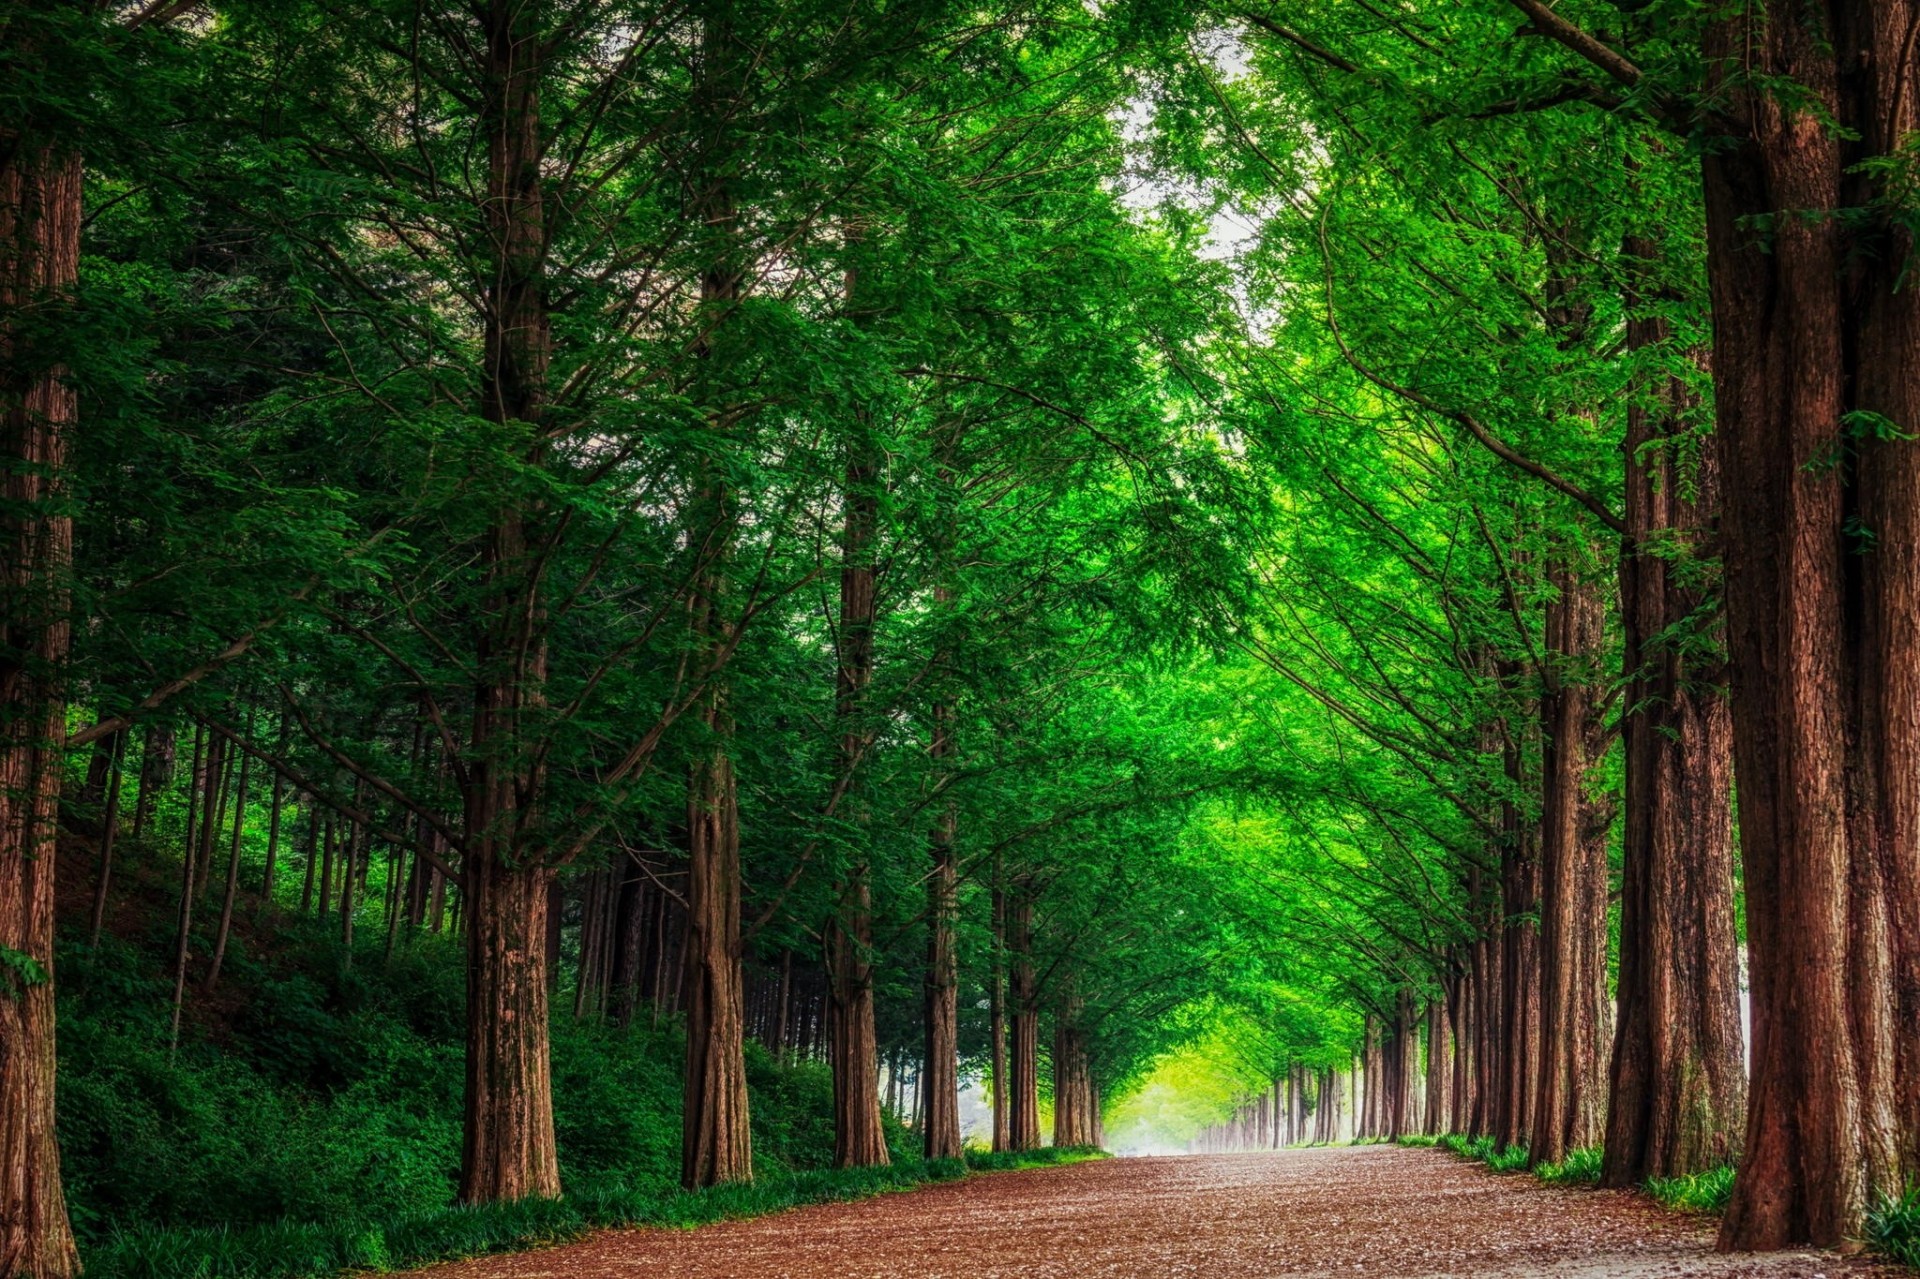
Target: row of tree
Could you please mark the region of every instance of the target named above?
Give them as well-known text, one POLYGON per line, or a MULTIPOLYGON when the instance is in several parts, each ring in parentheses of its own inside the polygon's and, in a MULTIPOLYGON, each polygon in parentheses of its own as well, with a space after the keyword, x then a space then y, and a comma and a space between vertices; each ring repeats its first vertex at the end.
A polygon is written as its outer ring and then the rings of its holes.
POLYGON ((1737 6, 1488 3, 1469 5, 1264 5, 1220 9, 1163 86, 1174 163, 1261 229, 1245 255, 1247 296, 1268 329, 1238 371, 1253 437, 1268 442, 1297 513, 1264 559, 1273 600, 1239 642, 1274 678, 1275 720, 1328 781, 1278 837, 1243 820, 1228 848, 1281 847, 1266 869, 1326 1006, 1357 1005, 1368 1018, 1362 1041, 1325 1046, 1311 1026, 1272 1033, 1313 1065, 1365 1060, 1365 1133, 1465 1130, 1549 1163, 1602 1144, 1609 1185, 1739 1163, 1722 1242, 1741 1249, 1856 1236, 1867 1208, 1920 1178, 1920 837, 1916 839, 1913 666, 1916 489, 1912 165, 1915 10, 1902 2, 1737 6), (1751 1077, 1743 1060, 1741 989, 1751 987, 1751 1077))
POLYGON ((687 1035, 682 1174, 690 1187, 752 1177, 746 1036, 832 1063, 836 1164, 885 1163, 881 1058, 915 1079, 926 1156, 958 1157, 962 1051, 993 1084, 996 1146, 1037 1146, 1048 1077, 1057 1142, 1098 1142, 1102 1090, 1152 1056, 1228 938, 1207 877, 1180 853, 1181 813, 1256 771, 1244 754, 1204 740, 1185 679, 1209 566, 1234 564, 1240 482, 1198 393, 1222 277, 1178 234, 1131 215, 1110 179, 1124 166, 1118 109, 1136 82, 1118 52, 1151 29, 1090 24, 1081 7, 490 0, 468 6, 205 3, 78 5, 34 0, 0 13, 0 341, 6 359, 4 745, 0 747, 0 1273, 60 1277, 76 1270, 56 1151, 53 957, 61 862, 84 865, 97 930, 156 865, 178 868, 173 1035, 185 1036, 251 915, 298 911, 338 922, 344 959, 444 929, 465 948, 467 1005, 462 1198, 474 1202, 561 1193, 547 1036, 551 1016, 677 1018, 687 1035), (1171 946, 1141 916, 1191 920, 1171 946))

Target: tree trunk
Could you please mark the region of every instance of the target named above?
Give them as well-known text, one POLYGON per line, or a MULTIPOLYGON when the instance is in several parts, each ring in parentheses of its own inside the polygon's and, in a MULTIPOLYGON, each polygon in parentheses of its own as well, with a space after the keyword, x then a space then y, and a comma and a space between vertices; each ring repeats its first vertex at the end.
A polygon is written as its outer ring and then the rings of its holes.
POLYGON ((468 1027, 465 1124, 460 1198, 469 1204, 559 1194, 560 1185, 552 1113, 544 939, 550 870, 538 864, 512 866, 478 842, 467 858, 465 882, 468 980, 468 1027))
POLYGON ((1560 565, 1552 574, 1558 597, 1547 607, 1547 667, 1542 709, 1545 744, 1541 855, 1540 964, 1541 1038, 1529 1153, 1534 1165, 1562 1162, 1571 1149, 1598 1146, 1602 1136, 1604 1091, 1600 1044, 1606 1014, 1607 880, 1605 828, 1588 796, 1600 728, 1596 686, 1604 613, 1599 591, 1578 563, 1560 565))
MULTIPOLYGON (((468 1020, 461 1200, 472 1203, 560 1194, 551 1100, 546 952, 549 868, 537 829, 543 779, 529 735, 545 704, 545 624, 527 512, 510 497, 495 513, 482 550, 487 600, 479 643, 470 764, 464 801, 466 837, 461 902, 467 952, 468 1020)), ((545 276, 547 241, 541 177, 540 101, 542 38, 527 7, 510 0, 488 0, 483 16, 488 180, 484 230, 493 255, 484 311, 486 348, 480 411, 487 420, 526 434, 525 460, 540 465, 551 338, 545 276)))
MULTIPOLYGON (((843 878, 839 911, 829 926, 829 974, 834 1004, 836 1166, 847 1167, 889 1163, 880 1120, 874 1060, 875 1045, 869 869, 864 849, 856 849, 843 878)), ((836 701, 836 716, 840 724, 839 759, 842 781, 851 796, 868 736, 866 697, 873 673, 876 608, 875 542, 878 531, 878 465, 866 422, 856 423, 845 474, 836 701)), ((852 820, 860 823, 867 817, 856 798, 852 820)))
POLYGON ((1734 1249, 1835 1243, 1858 1233, 1866 1207, 1914 1178, 1920 1111, 1914 1028, 1920 1019, 1920 691, 1920 602, 1915 596, 1920 545, 1920 303, 1901 269, 1913 250, 1890 168, 1918 123, 1915 0, 1842 0, 1812 9, 1777 1, 1730 12, 1709 28, 1706 65, 1733 127, 1703 159, 1715 335, 1713 362, 1726 513, 1726 599, 1752 986, 1753 1076, 1741 1167, 1720 1239, 1734 1249), (1793 82, 1794 95, 1769 96, 1766 85, 1793 82))
MULTIPOLYGON (((78 1262, 64 1201, 54 1123, 55 1065, 54 986, 55 845, 65 728, 64 677, 70 638, 68 582, 72 541, 64 472, 69 435, 76 423, 78 399, 64 371, 13 328, 16 315, 43 327, 68 303, 77 277, 81 215, 80 157, 55 139, 19 132, 26 122, 0 124, 0 647, 0 947, 18 957, 0 983, 0 1144, 0 1273, 45 1279, 77 1273, 78 1262)), ((15 50, 29 67, 40 60, 31 50, 15 50)))
POLYGON ((1025 884, 1016 880, 1008 910, 1012 974, 1010 998, 1012 1004, 1009 1107, 1009 1148, 1018 1151, 1036 1150, 1040 1144, 1038 1077, 1039 1008, 1032 957, 1032 927, 1033 905, 1025 884))
MULTIPOLYGON (((1626 513, 1628 535, 1621 561, 1621 608, 1626 647, 1624 843, 1617 1014, 1602 1184, 1635 1187, 1649 1178, 1689 1175, 1731 1162, 1738 1152, 1746 1101, 1736 953, 1731 785, 1731 721, 1725 693, 1724 663, 1693 658, 1693 648, 1659 638, 1686 623, 1706 601, 1702 586, 1682 579, 1703 568, 1656 552, 1656 539, 1691 544, 1710 534, 1720 506, 1716 451, 1704 448, 1689 478, 1675 459, 1692 405, 1685 386, 1675 380, 1651 389, 1655 410, 1635 405, 1628 410, 1626 513)), ((1670 326, 1662 315, 1629 314, 1627 341, 1637 351, 1669 342, 1670 326)), ((1651 263, 1657 250, 1652 240, 1628 239, 1624 256, 1651 263)), ((1642 299, 1629 297, 1630 312, 1640 312, 1642 299)))
POLYGON ((97 949, 107 910, 112 873, 114 849, 118 832, 121 790, 125 749, 131 735, 124 730, 111 736, 113 748, 109 762, 104 811, 99 838, 99 858, 94 901, 90 924, 89 949, 97 949))
MULTIPOLYGON (((1496 1073, 1492 1133, 1499 1150, 1524 1148, 1531 1136, 1531 1116, 1537 1065, 1539 1019, 1539 937, 1534 923, 1541 893, 1537 832, 1510 803, 1503 817, 1507 842, 1503 850, 1501 895, 1505 913, 1499 933, 1500 992, 1503 1002, 1491 1059, 1496 1073)), ((1525 785, 1524 762, 1517 747, 1507 749, 1506 774, 1516 790, 1525 785)))
POLYGON ((734 775, 725 744, 730 729, 718 690, 712 694, 705 712, 714 743, 691 763, 687 812, 689 860, 687 937, 683 952, 687 998, 687 1053, 683 1118, 682 1181, 689 1188, 752 1180, 751 1140, 744 1056, 745 1021, 741 969, 739 828, 734 775))
MULTIPOLYGON (((1058 1148, 1096 1146, 1092 1079, 1084 1041, 1079 1025, 1080 1007, 1078 998, 1070 998, 1056 1016, 1053 1064, 1054 1104, 1053 1145, 1058 1148)), ((1243 1116, 1243 1125, 1251 1115, 1243 1116)))
POLYGON ((251 757, 243 752, 241 756, 229 850, 227 874, 214 950, 205 987, 210 991, 216 987, 223 966, 225 953, 230 936, 234 908, 237 896, 251 757))
POLYGON ((991 959, 989 976, 990 1084, 992 1095, 992 1149, 996 1154, 1011 1149, 1006 1012, 1006 900, 1002 881, 1003 869, 996 853, 991 900, 991 959))
MULTIPOLYGON (((957 908, 957 874, 954 856, 957 810, 952 802, 944 804, 928 840, 933 867, 928 881, 928 946, 925 1016, 926 1029, 923 1091, 927 1097, 924 1152, 927 1159, 961 1158, 963 1150, 958 1094, 958 977, 953 924, 957 908)), ((933 709, 933 739, 930 751, 937 770, 947 768, 952 752, 952 710, 941 704, 933 709)))

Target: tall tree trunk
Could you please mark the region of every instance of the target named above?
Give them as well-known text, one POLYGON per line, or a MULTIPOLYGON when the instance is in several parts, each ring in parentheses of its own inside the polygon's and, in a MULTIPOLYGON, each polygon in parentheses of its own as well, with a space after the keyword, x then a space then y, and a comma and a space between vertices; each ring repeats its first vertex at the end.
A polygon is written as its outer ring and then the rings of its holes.
POLYGON ((113 857, 118 830, 124 758, 130 734, 124 730, 111 736, 113 749, 110 757, 104 810, 99 839, 99 856, 94 903, 90 922, 89 949, 97 949, 107 910, 113 863, 113 857))
POLYGON ((1913 1180, 1920 1129, 1920 1045, 1920 721, 1920 445, 1920 303, 1902 268, 1914 249, 1894 176, 1920 116, 1912 86, 1920 74, 1920 6, 1912 0, 1839 0, 1811 8, 1779 0, 1730 11, 1709 26, 1706 61, 1728 134, 1703 152, 1709 268, 1714 308, 1716 407, 1726 513, 1726 594, 1752 991, 1753 1073, 1742 1162, 1720 1240, 1734 1249, 1835 1243, 1858 1232, 1867 1204, 1913 1180))
MULTIPOLYGON (((838 912, 829 926, 829 977, 832 984, 835 1088, 836 1165, 842 1167, 889 1163, 880 1118, 874 1067, 874 1004, 869 870, 864 849, 856 849, 844 874, 838 912)), ((877 575, 875 561, 878 514, 879 465, 867 422, 855 422, 845 473, 836 699, 841 777, 852 795, 868 736, 866 697, 873 673, 877 575)), ((853 818, 857 823, 867 816, 856 799, 853 818)))
POLYGON ((1081 1007, 1077 997, 1069 997, 1056 1014, 1053 1063, 1054 1101, 1053 1145, 1060 1148, 1096 1145, 1093 1088, 1088 1058, 1079 1022, 1081 1007))
MULTIPOLYGON (((1504 910, 1499 936, 1500 989, 1503 1004, 1496 1030, 1498 1039, 1491 1057, 1497 1075, 1492 1133, 1500 1150, 1523 1148, 1531 1137, 1531 1115, 1538 1061, 1539 997, 1539 937, 1535 923, 1540 895, 1538 830, 1510 803, 1504 815, 1506 844, 1503 848, 1501 894, 1504 910)), ((1525 784, 1525 763, 1517 746, 1507 749, 1506 772, 1517 793, 1525 784)))
MULTIPOLYGON (((552 1114, 546 936, 551 871, 539 835, 539 804, 544 781, 530 736, 545 704, 545 623, 526 509, 509 497, 495 513, 482 550, 488 604, 480 636, 465 810, 462 909, 467 955, 468 1014, 461 1200, 471 1203, 559 1195, 560 1183, 552 1114)), ((484 232, 493 254, 484 310, 486 349, 480 411, 487 420, 525 435, 524 456, 529 465, 541 464, 551 336, 546 296, 547 235, 541 176, 540 100, 543 36, 534 26, 534 8, 512 0, 488 0, 484 12, 484 116, 489 150, 484 232)))
POLYGON ((1033 903, 1026 881, 1016 877, 1008 907, 1009 940, 1011 956, 1010 1001, 1012 1005, 1009 1098, 1009 1148, 1018 1151, 1036 1150, 1040 1145, 1038 1071, 1039 1045, 1039 1006, 1032 952, 1033 903))
MULTIPOLYGON (((1659 544, 1678 541, 1687 556, 1718 519, 1720 473, 1714 448, 1703 449, 1689 476, 1675 451, 1685 446, 1686 414, 1696 409, 1684 384, 1672 379, 1646 390, 1652 407, 1635 404, 1628 412, 1626 511, 1628 534, 1620 569, 1627 683, 1623 729, 1625 784, 1618 1004, 1602 1175, 1605 1186, 1635 1186, 1652 1177, 1677 1177, 1730 1163, 1738 1152, 1746 1102, 1735 927, 1731 775, 1731 725, 1723 663, 1694 658, 1695 647, 1661 640, 1687 623, 1705 602, 1698 561, 1678 564, 1659 544)), ((1628 346, 1643 352, 1671 341, 1670 325, 1647 298, 1629 297, 1628 346)), ((1651 265, 1658 249, 1651 240, 1629 238, 1623 256, 1651 265)))
POLYGON ((717 688, 704 709, 711 742, 691 764, 687 817, 689 846, 688 921, 684 955, 687 1002, 687 1054, 683 1118, 682 1181, 688 1188, 752 1180, 751 1142, 744 1056, 744 1004, 741 975, 740 901, 741 889, 737 795, 727 742, 731 729, 717 688))
MULTIPOLYGON (((955 805, 950 801, 943 804, 928 841, 933 866, 928 881, 928 948, 926 981, 924 1090, 927 1098, 924 1152, 928 1159, 958 1159, 963 1153, 958 1093, 958 976, 953 923, 957 912, 957 877, 954 846, 957 817, 955 805)), ((951 708, 940 704, 934 707, 931 753, 937 771, 949 767, 953 751, 951 708)))
POLYGON ((209 992, 217 986, 230 936, 234 908, 237 896, 251 756, 242 752, 236 789, 236 796, 229 848, 227 875, 222 898, 222 905, 213 954, 206 983, 209 992))
MULTIPOLYGON (((688 1013, 681 1178, 688 1187, 752 1180, 752 1165, 744 1055, 745 1015, 740 928, 741 879, 737 791, 731 756, 733 728, 726 684, 719 673, 736 624, 726 613, 724 598, 735 518, 733 497, 719 468, 702 475, 695 519, 705 556, 689 599, 693 639, 707 667, 709 686, 698 713, 707 737, 691 762, 688 787, 688 913, 682 949, 682 993, 688 1013)), ((694 202, 710 240, 701 285, 704 333, 698 354, 709 374, 726 366, 723 340, 729 313, 740 304, 744 278, 736 259, 734 213, 726 176, 730 144, 725 132, 735 108, 737 52, 730 4, 715 3, 704 11, 698 82, 694 91, 702 170, 694 202)), ((731 397, 727 387, 716 381, 711 398, 716 405, 731 397)), ((711 429, 725 430, 725 414, 716 411, 711 429)))
POLYGON ((991 955, 989 977, 989 1065, 992 1108, 992 1149, 996 1154, 1011 1149, 1006 1010, 1006 901, 1000 857, 996 852, 991 893, 991 955))
POLYGON ((1540 965, 1541 1037, 1529 1152, 1534 1165, 1562 1162, 1570 1149, 1597 1146, 1602 1136, 1604 1091, 1600 1043, 1606 1013, 1607 879, 1605 823, 1597 820, 1588 794, 1599 736, 1599 711, 1596 684, 1604 615, 1599 590, 1578 562, 1557 566, 1552 575, 1558 597, 1547 607, 1545 689, 1541 705, 1545 743, 1541 854, 1540 965))
MULTIPOLYGON (((69 592, 72 528, 65 510, 67 440, 77 421, 77 398, 62 369, 15 326, 41 327, 69 301, 77 277, 81 215, 81 158, 56 139, 22 132, 25 121, 0 123, 0 368, 5 370, 0 386, 0 946, 20 957, 0 994, 0 1273, 47 1279, 75 1274, 78 1263, 64 1201, 55 1131, 54 957, 55 845, 65 728, 64 675, 70 643, 69 592)), ((35 65, 43 55, 16 49, 16 65, 35 65)))

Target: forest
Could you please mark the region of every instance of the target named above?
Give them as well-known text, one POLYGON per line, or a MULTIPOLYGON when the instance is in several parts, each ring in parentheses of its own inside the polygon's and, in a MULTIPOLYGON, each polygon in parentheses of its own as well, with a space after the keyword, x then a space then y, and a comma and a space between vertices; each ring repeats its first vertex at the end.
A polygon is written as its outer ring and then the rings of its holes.
POLYGON ((1920 212, 1920 0, 0 0, 0 1279, 300 1279, 520 1248, 609 1224, 690 1224, 1138 1147, 1198 1153, 1405 1140, 1606 1188, 1709 1184, 1724 1250, 1871 1245, 1920 1266, 1920 314, 1909 273, 1920 212))

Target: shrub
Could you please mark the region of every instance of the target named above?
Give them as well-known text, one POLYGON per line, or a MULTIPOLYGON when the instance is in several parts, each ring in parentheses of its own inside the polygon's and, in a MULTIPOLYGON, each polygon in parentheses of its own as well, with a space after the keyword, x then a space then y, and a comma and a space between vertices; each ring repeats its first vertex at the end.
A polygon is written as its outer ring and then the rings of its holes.
POLYGON ((1603 1152, 1599 1147, 1588 1147, 1570 1151, 1565 1160, 1558 1163, 1546 1164, 1535 1169, 1535 1175, 1543 1181, 1553 1184, 1572 1184, 1597 1185, 1600 1181, 1603 1152))
POLYGON ((1419 1134, 1404 1134, 1398 1140, 1401 1145, 1409 1147, 1435 1147, 1441 1139, 1431 1135, 1419 1134))
POLYGON ((1645 1188, 1654 1198, 1668 1207, 1683 1211, 1717 1214, 1724 1211, 1732 1192, 1734 1181, 1734 1170, 1730 1165, 1687 1176, 1649 1179, 1645 1188))
POLYGON ((1866 1230, 1867 1240, 1874 1250, 1904 1265, 1920 1269, 1920 1185, 1909 1189, 1902 1198, 1884 1200, 1869 1213, 1866 1230))
POLYGON ((1485 1158, 1486 1165, 1493 1171, 1501 1173, 1523 1171, 1529 1166, 1530 1159, 1527 1147, 1520 1145, 1513 1145, 1501 1151, 1491 1152, 1485 1158))
MULTIPOLYGON (((451 1206, 369 1222, 162 1229, 147 1227, 118 1231, 86 1253, 88 1279, 321 1279, 350 1270, 387 1270, 565 1242, 596 1228, 644 1226, 682 1228, 776 1212, 803 1204, 857 1199, 968 1175, 967 1160, 908 1161, 885 1167, 840 1170, 820 1169, 765 1175, 755 1182, 691 1192, 663 1186, 602 1186, 556 1199, 473 1206, 451 1206)), ((1008 1169, 1074 1162, 1100 1156, 1098 1150, 1043 1150, 980 1156, 984 1169, 1008 1169)))

